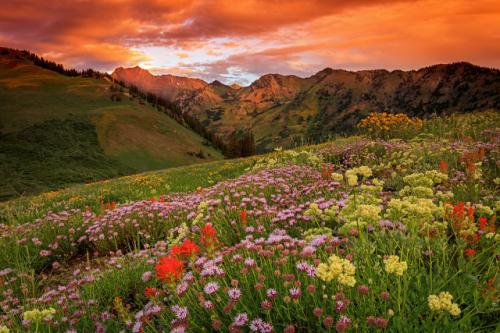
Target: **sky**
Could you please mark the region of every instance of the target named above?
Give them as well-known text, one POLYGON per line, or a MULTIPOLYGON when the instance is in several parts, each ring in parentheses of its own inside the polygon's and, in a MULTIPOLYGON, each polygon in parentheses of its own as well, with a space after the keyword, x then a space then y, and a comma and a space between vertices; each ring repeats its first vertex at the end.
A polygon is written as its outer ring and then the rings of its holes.
POLYGON ((500 68, 500 1, 490 0, 301 0, 39 0, 3 0, 0 12, 0 46, 27 49, 69 67, 80 69, 91 68, 110 72, 117 67, 141 66, 155 74, 170 74, 200 78, 209 82, 216 79, 228 84, 235 83, 246 85, 266 73, 292 74, 304 77, 309 76, 326 67, 354 70, 371 69, 415 69, 433 64, 466 61, 483 66, 500 68))

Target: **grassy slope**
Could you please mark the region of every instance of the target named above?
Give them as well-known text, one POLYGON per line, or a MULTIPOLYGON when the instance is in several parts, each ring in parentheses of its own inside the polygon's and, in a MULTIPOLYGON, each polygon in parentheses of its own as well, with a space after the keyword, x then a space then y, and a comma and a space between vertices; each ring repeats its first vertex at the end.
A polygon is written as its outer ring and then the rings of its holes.
MULTIPOLYGON (((26 61, 2 57, 0 61, 0 131, 7 136, 11 143, 20 143, 19 134, 24 131, 25 137, 43 127, 46 134, 38 137, 39 140, 24 140, 21 148, 12 149, 3 159, 11 161, 17 160, 16 169, 25 168, 25 159, 19 157, 16 151, 37 150, 54 138, 52 134, 58 132, 57 138, 65 138, 57 121, 71 121, 74 128, 75 123, 91 125, 92 129, 87 133, 79 133, 75 136, 70 135, 65 139, 80 142, 82 138, 77 135, 97 135, 97 144, 90 144, 82 151, 90 155, 100 155, 113 169, 96 164, 88 166, 85 171, 81 170, 79 182, 114 177, 120 174, 184 165, 223 158, 217 151, 202 144, 203 139, 191 131, 183 127, 170 118, 148 106, 131 100, 122 91, 120 103, 111 101, 111 84, 103 79, 67 77, 35 66, 26 61), (202 150, 207 159, 202 159, 186 154, 190 152, 196 153, 202 150), (93 167, 97 172, 89 172, 93 167)), ((2 170, 4 176, 0 186, 5 197, 23 193, 29 193, 56 188, 78 181, 78 163, 71 165, 75 172, 73 177, 51 177, 49 184, 31 184, 26 174, 33 174, 33 170, 28 169, 13 173, 12 163, 3 163, 2 170)), ((40 158, 38 168, 44 169, 44 160, 40 158)), ((48 163, 44 170, 50 173, 52 166, 48 163)), ((4 146, 2 153, 6 151, 4 146)))

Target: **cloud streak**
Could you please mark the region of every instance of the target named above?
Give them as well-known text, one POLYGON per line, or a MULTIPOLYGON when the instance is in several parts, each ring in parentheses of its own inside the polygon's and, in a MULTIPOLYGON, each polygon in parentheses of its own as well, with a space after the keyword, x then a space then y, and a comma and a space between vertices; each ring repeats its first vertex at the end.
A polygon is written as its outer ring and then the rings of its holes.
POLYGON ((500 33, 497 27, 500 20, 500 5, 497 1, 481 0, 472 2, 467 0, 418 1, 332 0, 289 1, 271 0, 168 1, 150 0, 85 0, 63 1, 8 0, 3 2, 0 14, 0 42, 6 46, 29 49, 69 66, 80 68, 90 67, 109 71, 118 66, 140 65, 159 73, 172 72, 211 80, 216 79, 230 83, 237 81, 246 83, 267 72, 307 76, 327 66, 347 69, 388 68, 410 69, 435 63, 464 60, 491 67, 500 67, 500 33))

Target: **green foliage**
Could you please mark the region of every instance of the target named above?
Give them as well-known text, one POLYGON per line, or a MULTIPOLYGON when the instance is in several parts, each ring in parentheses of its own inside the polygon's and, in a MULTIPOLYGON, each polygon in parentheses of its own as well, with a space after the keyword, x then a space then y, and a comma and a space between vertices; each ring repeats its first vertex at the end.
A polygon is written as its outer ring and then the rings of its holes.
POLYGON ((50 120, 25 128, 19 132, 0 134, 0 186, 3 190, 1 199, 16 196, 21 194, 28 195, 34 193, 52 190, 77 183, 86 182, 94 182, 102 179, 116 177, 131 172, 132 170, 106 155, 99 144, 95 127, 90 121, 83 118, 72 118, 64 120, 50 120))

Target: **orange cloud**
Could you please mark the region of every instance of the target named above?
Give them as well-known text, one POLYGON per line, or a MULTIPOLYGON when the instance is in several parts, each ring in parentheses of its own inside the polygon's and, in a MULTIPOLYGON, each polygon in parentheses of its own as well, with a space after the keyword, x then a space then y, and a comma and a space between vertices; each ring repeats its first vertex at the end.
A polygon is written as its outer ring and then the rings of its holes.
POLYGON ((29 49, 51 57, 69 66, 92 67, 103 70, 111 70, 117 66, 124 66, 147 62, 153 66, 207 79, 237 80, 247 81, 258 75, 269 72, 280 72, 286 74, 308 75, 327 66, 350 69, 377 68, 414 68, 440 62, 465 60, 481 65, 500 67, 500 2, 490 0, 420 0, 416 1, 364 0, 223 0, 179 0, 171 1, 149 0, 90 0, 84 1, 58 0, 3 0, 0 15, 0 40, 3 45, 29 49), (148 52, 148 47, 166 48, 162 55, 148 52), (201 49, 207 58, 201 59, 195 54, 201 49), (168 58, 168 54, 176 54, 178 58, 168 58))
POLYGON ((189 54, 180 52, 176 53, 176 55, 181 59, 185 59, 189 58, 189 54))

